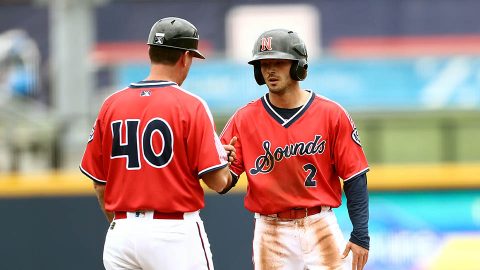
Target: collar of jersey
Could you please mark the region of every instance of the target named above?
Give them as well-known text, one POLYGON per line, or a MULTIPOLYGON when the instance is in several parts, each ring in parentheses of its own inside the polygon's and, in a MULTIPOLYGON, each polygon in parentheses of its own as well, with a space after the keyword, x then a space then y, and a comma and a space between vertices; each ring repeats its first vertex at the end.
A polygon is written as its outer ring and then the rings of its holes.
POLYGON ((269 103, 267 100, 267 97, 268 93, 264 95, 261 99, 262 102, 264 107, 268 113, 269 113, 272 118, 284 127, 287 128, 291 125, 304 114, 304 113, 312 103, 315 97, 315 95, 313 91, 307 90, 306 91, 310 92, 311 95, 309 99, 298 111, 298 112, 288 119, 283 119, 275 110, 269 103))
POLYGON ((163 87, 167 86, 176 85, 176 83, 170 81, 156 80, 145 80, 135 83, 131 83, 130 86, 132 88, 151 87, 163 87))

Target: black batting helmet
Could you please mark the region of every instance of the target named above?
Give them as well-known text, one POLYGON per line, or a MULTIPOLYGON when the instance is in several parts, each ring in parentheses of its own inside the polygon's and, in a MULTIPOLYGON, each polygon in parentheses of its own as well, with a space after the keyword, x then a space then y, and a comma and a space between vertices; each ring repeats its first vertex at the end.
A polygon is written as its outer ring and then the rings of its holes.
POLYGON ((198 50, 198 45, 199 37, 198 32, 195 26, 189 22, 187 20, 175 17, 169 17, 158 20, 152 27, 148 39, 148 45, 165 47, 189 51, 193 53, 194 57, 205 59, 205 58, 198 50))
POLYGON ((260 60, 265 59, 284 59, 293 61, 290 71, 291 78, 294 80, 301 81, 305 79, 307 75, 308 62, 307 61, 307 52, 305 44, 299 37, 298 34, 292 31, 284 29, 272 29, 261 34, 255 43, 252 53, 253 53, 253 59, 248 62, 250 64, 254 66, 254 74, 256 82, 260 85, 266 84, 260 69, 260 60))

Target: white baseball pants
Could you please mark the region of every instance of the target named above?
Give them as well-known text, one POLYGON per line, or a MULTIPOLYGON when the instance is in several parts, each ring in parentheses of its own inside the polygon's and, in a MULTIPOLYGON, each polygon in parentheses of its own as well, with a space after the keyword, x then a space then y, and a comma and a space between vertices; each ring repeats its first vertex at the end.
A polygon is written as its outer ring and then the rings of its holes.
POLYGON ((335 269, 342 270, 351 269, 351 254, 346 258, 342 260, 342 254, 346 246, 346 243, 339 227, 337 220, 333 211, 327 209, 326 211, 300 219, 288 220, 284 220, 262 215, 255 214, 255 227, 253 245, 253 261, 255 270, 330 270, 335 269))
POLYGON ((198 212, 184 213, 184 220, 164 219, 153 219, 153 212, 145 212, 143 215, 127 212, 127 218, 114 220, 110 225, 106 237, 103 256, 104 267, 108 270, 132 269, 153 270, 214 270, 212 256, 208 239, 203 224, 198 212))

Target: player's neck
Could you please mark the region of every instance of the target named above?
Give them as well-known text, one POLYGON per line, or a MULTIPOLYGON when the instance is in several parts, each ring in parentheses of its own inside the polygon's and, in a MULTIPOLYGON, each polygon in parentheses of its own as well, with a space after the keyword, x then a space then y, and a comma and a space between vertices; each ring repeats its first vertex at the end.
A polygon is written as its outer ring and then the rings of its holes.
POLYGON ((148 76, 145 80, 154 80, 171 81, 176 83, 180 86, 183 82, 184 78, 182 80, 182 76, 179 76, 183 73, 178 70, 173 68, 173 67, 161 65, 152 65, 150 69, 150 72, 148 76))
POLYGON ((269 100, 275 107, 288 109, 297 108, 303 105, 307 102, 310 94, 306 91, 299 88, 291 91, 280 92, 276 93, 269 90, 269 100))

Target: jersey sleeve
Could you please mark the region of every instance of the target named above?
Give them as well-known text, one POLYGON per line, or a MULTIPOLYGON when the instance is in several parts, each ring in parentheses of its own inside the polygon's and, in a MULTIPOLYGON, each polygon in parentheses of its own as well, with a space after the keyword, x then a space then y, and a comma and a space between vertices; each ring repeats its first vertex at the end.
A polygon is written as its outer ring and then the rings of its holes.
POLYGON ((105 171, 103 167, 102 148, 102 133, 101 129, 100 120, 97 118, 94 124, 90 133, 84 154, 81 163, 80 168, 81 172, 94 181, 100 183, 106 183, 105 171))
POLYGON ((338 116, 338 121, 336 127, 336 137, 334 147, 334 156, 335 168, 339 176, 345 181, 347 181, 356 176, 369 170, 367 160, 362 148, 357 130, 353 120, 347 112, 342 109, 338 116))
POLYGON ((227 154, 223 147, 217 134, 216 134, 212 116, 208 107, 204 103, 198 106, 191 123, 191 127, 188 132, 187 139, 189 162, 198 173, 199 177, 208 172, 220 169, 227 166, 227 154))
POLYGON ((242 147, 242 139, 238 131, 236 122, 237 120, 237 114, 234 114, 227 123, 224 128, 222 132, 220 137, 222 144, 229 144, 232 138, 235 136, 237 137, 237 141, 234 146, 236 153, 236 159, 230 166, 230 171, 238 177, 244 172, 244 165, 242 161, 243 160, 242 147))

